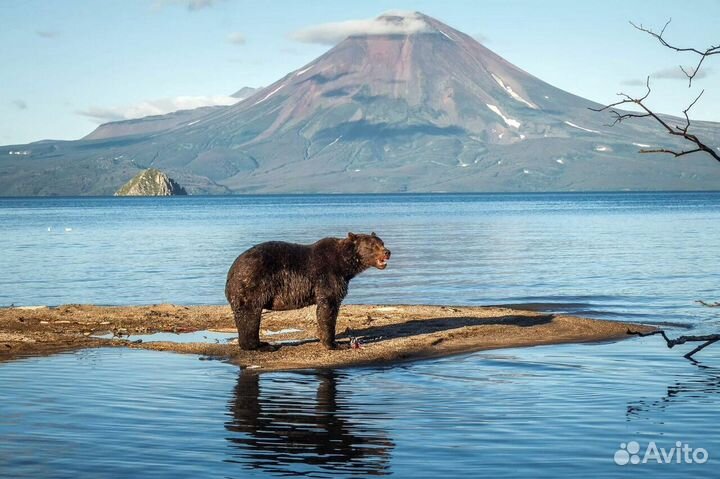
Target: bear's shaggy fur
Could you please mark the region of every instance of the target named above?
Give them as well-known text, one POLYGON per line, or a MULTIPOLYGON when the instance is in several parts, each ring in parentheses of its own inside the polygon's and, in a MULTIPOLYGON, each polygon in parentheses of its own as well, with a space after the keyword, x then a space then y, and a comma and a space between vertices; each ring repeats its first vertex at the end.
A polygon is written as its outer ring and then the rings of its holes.
POLYGON ((335 327, 340 304, 346 295, 349 281, 359 273, 371 267, 385 269, 390 252, 374 231, 371 235, 348 233, 347 238, 324 238, 311 245, 303 245, 276 241, 261 243, 244 252, 235 260, 228 273, 225 292, 234 314, 241 349, 250 350, 260 348, 259 334, 262 309, 281 310, 297 309, 317 304, 317 333, 322 344, 329 349, 335 349, 335 327))

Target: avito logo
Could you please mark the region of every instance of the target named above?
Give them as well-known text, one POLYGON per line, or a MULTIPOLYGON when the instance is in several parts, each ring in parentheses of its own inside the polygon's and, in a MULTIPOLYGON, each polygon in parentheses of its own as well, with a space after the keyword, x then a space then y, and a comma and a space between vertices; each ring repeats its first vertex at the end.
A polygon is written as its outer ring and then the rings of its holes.
POLYGON ((616 464, 623 466, 629 464, 635 465, 653 462, 660 464, 667 464, 671 463, 682 464, 703 464, 708 461, 709 455, 706 449, 702 448, 692 448, 689 444, 679 441, 675 442, 675 446, 667 449, 659 446, 653 441, 649 442, 642 455, 640 453, 641 447, 639 443, 635 441, 620 444, 620 448, 614 453, 614 460, 616 464))

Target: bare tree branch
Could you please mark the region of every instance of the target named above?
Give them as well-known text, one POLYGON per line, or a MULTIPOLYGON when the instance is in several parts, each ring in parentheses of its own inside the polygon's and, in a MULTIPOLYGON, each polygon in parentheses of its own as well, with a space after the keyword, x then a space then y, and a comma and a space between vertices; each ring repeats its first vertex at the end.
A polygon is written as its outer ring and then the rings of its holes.
POLYGON ((708 303, 702 300, 697 300, 696 302, 704 306, 709 307, 720 307, 720 302, 710 303, 708 303))
POLYGON ((629 22, 633 27, 654 37, 664 46, 678 52, 687 52, 696 54, 700 56, 700 58, 696 66, 691 73, 681 66, 679 67, 688 78, 689 82, 689 87, 692 86, 692 82, 700 69, 704 61, 708 56, 720 54, 720 45, 711 46, 704 51, 694 48, 677 47, 667 42, 664 37, 664 33, 673 19, 669 19, 659 33, 657 33, 650 29, 643 26, 642 24, 638 25, 632 22, 629 22))
POLYGON ((681 345, 690 342, 701 342, 704 343, 684 355, 685 358, 693 360, 692 356, 706 347, 716 342, 720 341, 720 334, 700 335, 684 335, 674 339, 669 338, 664 330, 660 330, 644 333, 637 331, 628 330, 627 334, 643 337, 655 335, 661 335, 666 342, 668 348, 672 348, 677 345, 681 345))
POLYGON ((637 98, 624 93, 617 94, 624 99, 600 108, 588 108, 597 112, 608 111, 614 116, 614 120, 610 127, 629 119, 650 117, 662 126, 670 135, 680 137, 694 144, 696 148, 685 150, 677 151, 665 148, 651 149, 641 149, 639 153, 664 153, 671 154, 678 157, 697 152, 704 152, 710 155, 715 159, 720 162, 720 155, 711 147, 705 144, 695 135, 689 132, 691 121, 689 117, 689 111, 697 102, 704 92, 704 90, 697 96, 683 112, 686 121, 684 126, 676 125, 672 126, 660 116, 654 112, 644 103, 651 93, 650 82, 650 77, 647 77, 646 84, 647 92, 641 97, 637 98), (624 111, 616 109, 616 107, 631 104, 637 105, 645 113, 637 113, 624 111))
MULTIPOLYGON (((680 137, 696 146, 695 148, 679 151, 672 150, 667 148, 645 149, 640 150, 641 153, 662 153, 671 154, 678 157, 697 152, 706 152, 719 162, 720 155, 712 148, 703 143, 698 137, 690 132, 691 121, 688 113, 703 95, 704 89, 683 111, 685 122, 684 126, 676 125, 672 126, 665 120, 655 113, 644 103, 651 93, 649 75, 646 82, 647 92, 641 97, 633 97, 624 93, 618 93, 622 100, 597 109, 589 108, 597 112, 609 111, 615 118, 611 126, 628 119, 651 117, 664 128, 670 135, 680 137), (645 113, 633 113, 616 109, 616 107, 631 104, 636 105, 645 113)), ((700 57, 696 66, 691 72, 681 66, 679 67, 688 78, 690 88, 705 59, 710 56, 720 54, 720 45, 711 46, 703 51, 695 48, 678 47, 667 42, 663 36, 672 19, 669 19, 659 33, 640 25, 630 22, 633 27, 654 37, 664 46, 675 51, 685 53, 694 53, 700 57)), ((654 335, 661 335, 669 348, 689 342, 698 342, 702 343, 691 351, 683 356, 693 361, 693 355, 720 340, 720 334, 698 335, 683 335, 671 340, 663 329, 646 333, 628 330, 627 334, 643 337, 654 335)), ((709 307, 720 307, 720 302, 708 303, 698 299, 697 303, 709 307)))

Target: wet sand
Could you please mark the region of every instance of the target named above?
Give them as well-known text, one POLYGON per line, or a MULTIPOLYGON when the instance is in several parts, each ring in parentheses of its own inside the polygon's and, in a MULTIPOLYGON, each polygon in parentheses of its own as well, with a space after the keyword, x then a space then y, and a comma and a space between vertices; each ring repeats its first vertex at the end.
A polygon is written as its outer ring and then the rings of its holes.
POLYGON ((373 305, 346 305, 342 307, 337 325, 339 349, 327 351, 317 341, 315 335, 314 307, 284 312, 264 312, 261 327, 261 340, 276 344, 276 351, 240 351, 235 343, 214 341, 198 343, 132 341, 134 336, 159 332, 184 333, 203 331, 236 332, 229 306, 179 306, 163 305, 107 307, 88 305, 65 305, 57 307, 0 308, 0 361, 92 347, 124 347, 197 354, 203 358, 227 360, 242 367, 260 371, 317 368, 330 368, 382 364, 499 348, 602 341, 628 338, 627 329, 645 332, 655 329, 650 326, 494 307, 428 306, 406 305, 381 306, 373 305), (351 338, 359 338, 355 347, 351 347, 351 338), (109 333, 113 338, 96 338, 109 333))

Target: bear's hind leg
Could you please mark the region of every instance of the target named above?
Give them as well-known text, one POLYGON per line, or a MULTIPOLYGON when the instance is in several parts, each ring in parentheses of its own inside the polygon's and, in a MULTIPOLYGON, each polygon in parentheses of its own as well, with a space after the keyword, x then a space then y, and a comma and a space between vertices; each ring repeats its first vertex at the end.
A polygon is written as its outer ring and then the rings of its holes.
POLYGON ((241 350, 257 350, 261 345, 259 338, 260 325, 262 308, 253 306, 239 306, 233 308, 234 319, 238 330, 238 343, 241 350))

